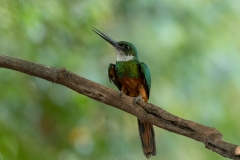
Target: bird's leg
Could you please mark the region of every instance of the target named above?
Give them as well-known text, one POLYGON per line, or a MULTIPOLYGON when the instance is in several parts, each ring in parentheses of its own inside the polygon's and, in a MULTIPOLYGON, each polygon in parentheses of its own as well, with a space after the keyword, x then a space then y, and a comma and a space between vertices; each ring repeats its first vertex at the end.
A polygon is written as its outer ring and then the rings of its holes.
POLYGON ((140 96, 135 97, 133 100, 134 105, 136 105, 136 103, 139 99, 143 100, 142 95, 138 95, 140 96))
POLYGON ((122 85, 121 91, 119 93, 119 98, 122 98, 122 95, 125 94, 127 95, 127 91, 122 85))
POLYGON ((119 91, 118 97, 121 98, 122 98, 123 91, 119 91))
POLYGON ((137 100, 140 99, 146 102, 147 102, 147 97, 145 89, 143 85, 139 85, 138 89, 139 91, 139 97, 138 95, 135 99, 134 97, 134 104, 136 105, 137 100))

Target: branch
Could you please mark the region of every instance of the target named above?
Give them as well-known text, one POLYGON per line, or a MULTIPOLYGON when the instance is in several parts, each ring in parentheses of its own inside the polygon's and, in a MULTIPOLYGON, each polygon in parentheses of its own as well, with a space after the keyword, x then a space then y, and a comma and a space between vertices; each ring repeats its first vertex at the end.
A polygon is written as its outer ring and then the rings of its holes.
POLYGON ((90 98, 106 104, 119 109, 123 111, 131 114, 137 117, 138 119, 150 122, 152 124, 163 129, 185 136, 205 144, 205 147, 225 157, 233 159, 240 160, 240 146, 229 143, 222 140, 222 134, 215 129, 187 120, 180 118, 169 113, 157 106, 149 103, 146 103, 139 99, 137 102, 138 106, 133 104, 133 98, 125 95, 124 94, 120 100, 118 91, 105 87, 99 84, 92 81, 86 79, 68 71, 64 68, 55 68, 11 57, 7 56, 0 55, 0 67, 15 70, 27 74, 34 76, 56 83, 61 84, 73 90, 90 98))

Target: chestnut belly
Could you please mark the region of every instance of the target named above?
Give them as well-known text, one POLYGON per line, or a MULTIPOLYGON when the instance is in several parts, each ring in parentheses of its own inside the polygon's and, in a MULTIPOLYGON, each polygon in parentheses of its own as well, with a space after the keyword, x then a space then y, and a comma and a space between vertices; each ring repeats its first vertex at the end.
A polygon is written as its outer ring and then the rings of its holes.
POLYGON ((140 92, 139 94, 139 87, 140 85, 145 86, 142 84, 144 84, 142 79, 138 78, 134 78, 124 77, 120 79, 119 80, 122 85, 122 89, 123 93, 129 96, 135 97, 139 96, 140 92))

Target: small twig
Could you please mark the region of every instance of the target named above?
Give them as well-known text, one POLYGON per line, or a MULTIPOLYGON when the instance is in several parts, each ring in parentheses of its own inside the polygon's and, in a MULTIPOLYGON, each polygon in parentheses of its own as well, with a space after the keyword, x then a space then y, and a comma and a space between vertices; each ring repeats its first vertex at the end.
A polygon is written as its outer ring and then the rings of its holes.
POLYGON ((103 86, 99 84, 86 79, 68 71, 64 68, 59 69, 15 58, 7 56, 0 55, 0 67, 2 67, 18 71, 27 74, 34 76, 56 83, 61 84, 75 91, 88 97, 109 105, 131 114, 135 116, 141 120, 147 121, 156 126, 164 129, 190 138, 205 144, 205 147, 225 157, 233 159, 240 160, 240 146, 228 143, 222 140, 222 134, 214 128, 207 127, 192 121, 186 120, 173 115, 167 112, 161 108, 150 103, 146 103, 140 99, 137 101, 138 107, 132 103, 133 99, 134 98, 123 95, 120 99, 118 92, 112 89, 103 86))

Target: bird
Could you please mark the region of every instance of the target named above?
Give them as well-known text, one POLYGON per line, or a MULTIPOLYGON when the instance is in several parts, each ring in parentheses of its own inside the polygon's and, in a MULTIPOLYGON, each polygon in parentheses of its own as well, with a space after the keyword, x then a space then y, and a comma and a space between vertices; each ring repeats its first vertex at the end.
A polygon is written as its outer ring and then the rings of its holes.
MULTIPOLYGON (((144 62, 140 62, 138 57, 138 53, 136 47, 132 44, 126 41, 122 41, 116 42, 111 38, 101 32, 92 26, 92 30, 98 35, 114 47, 116 51, 117 56, 116 60, 116 64, 110 63, 108 67, 108 75, 110 82, 113 82, 120 91, 120 98, 122 94, 137 98, 135 100, 135 101, 140 98, 146 102, 148 102, 150 94, 151 84, 151 76, 150 71, 148 67, 144 62)), ((153 126, 151 123, 137 119, 138 124, 138 128, 141 141, 142 147, 143 152, 147 159, 156 155, 156 150, 155 135, 153 126)))

